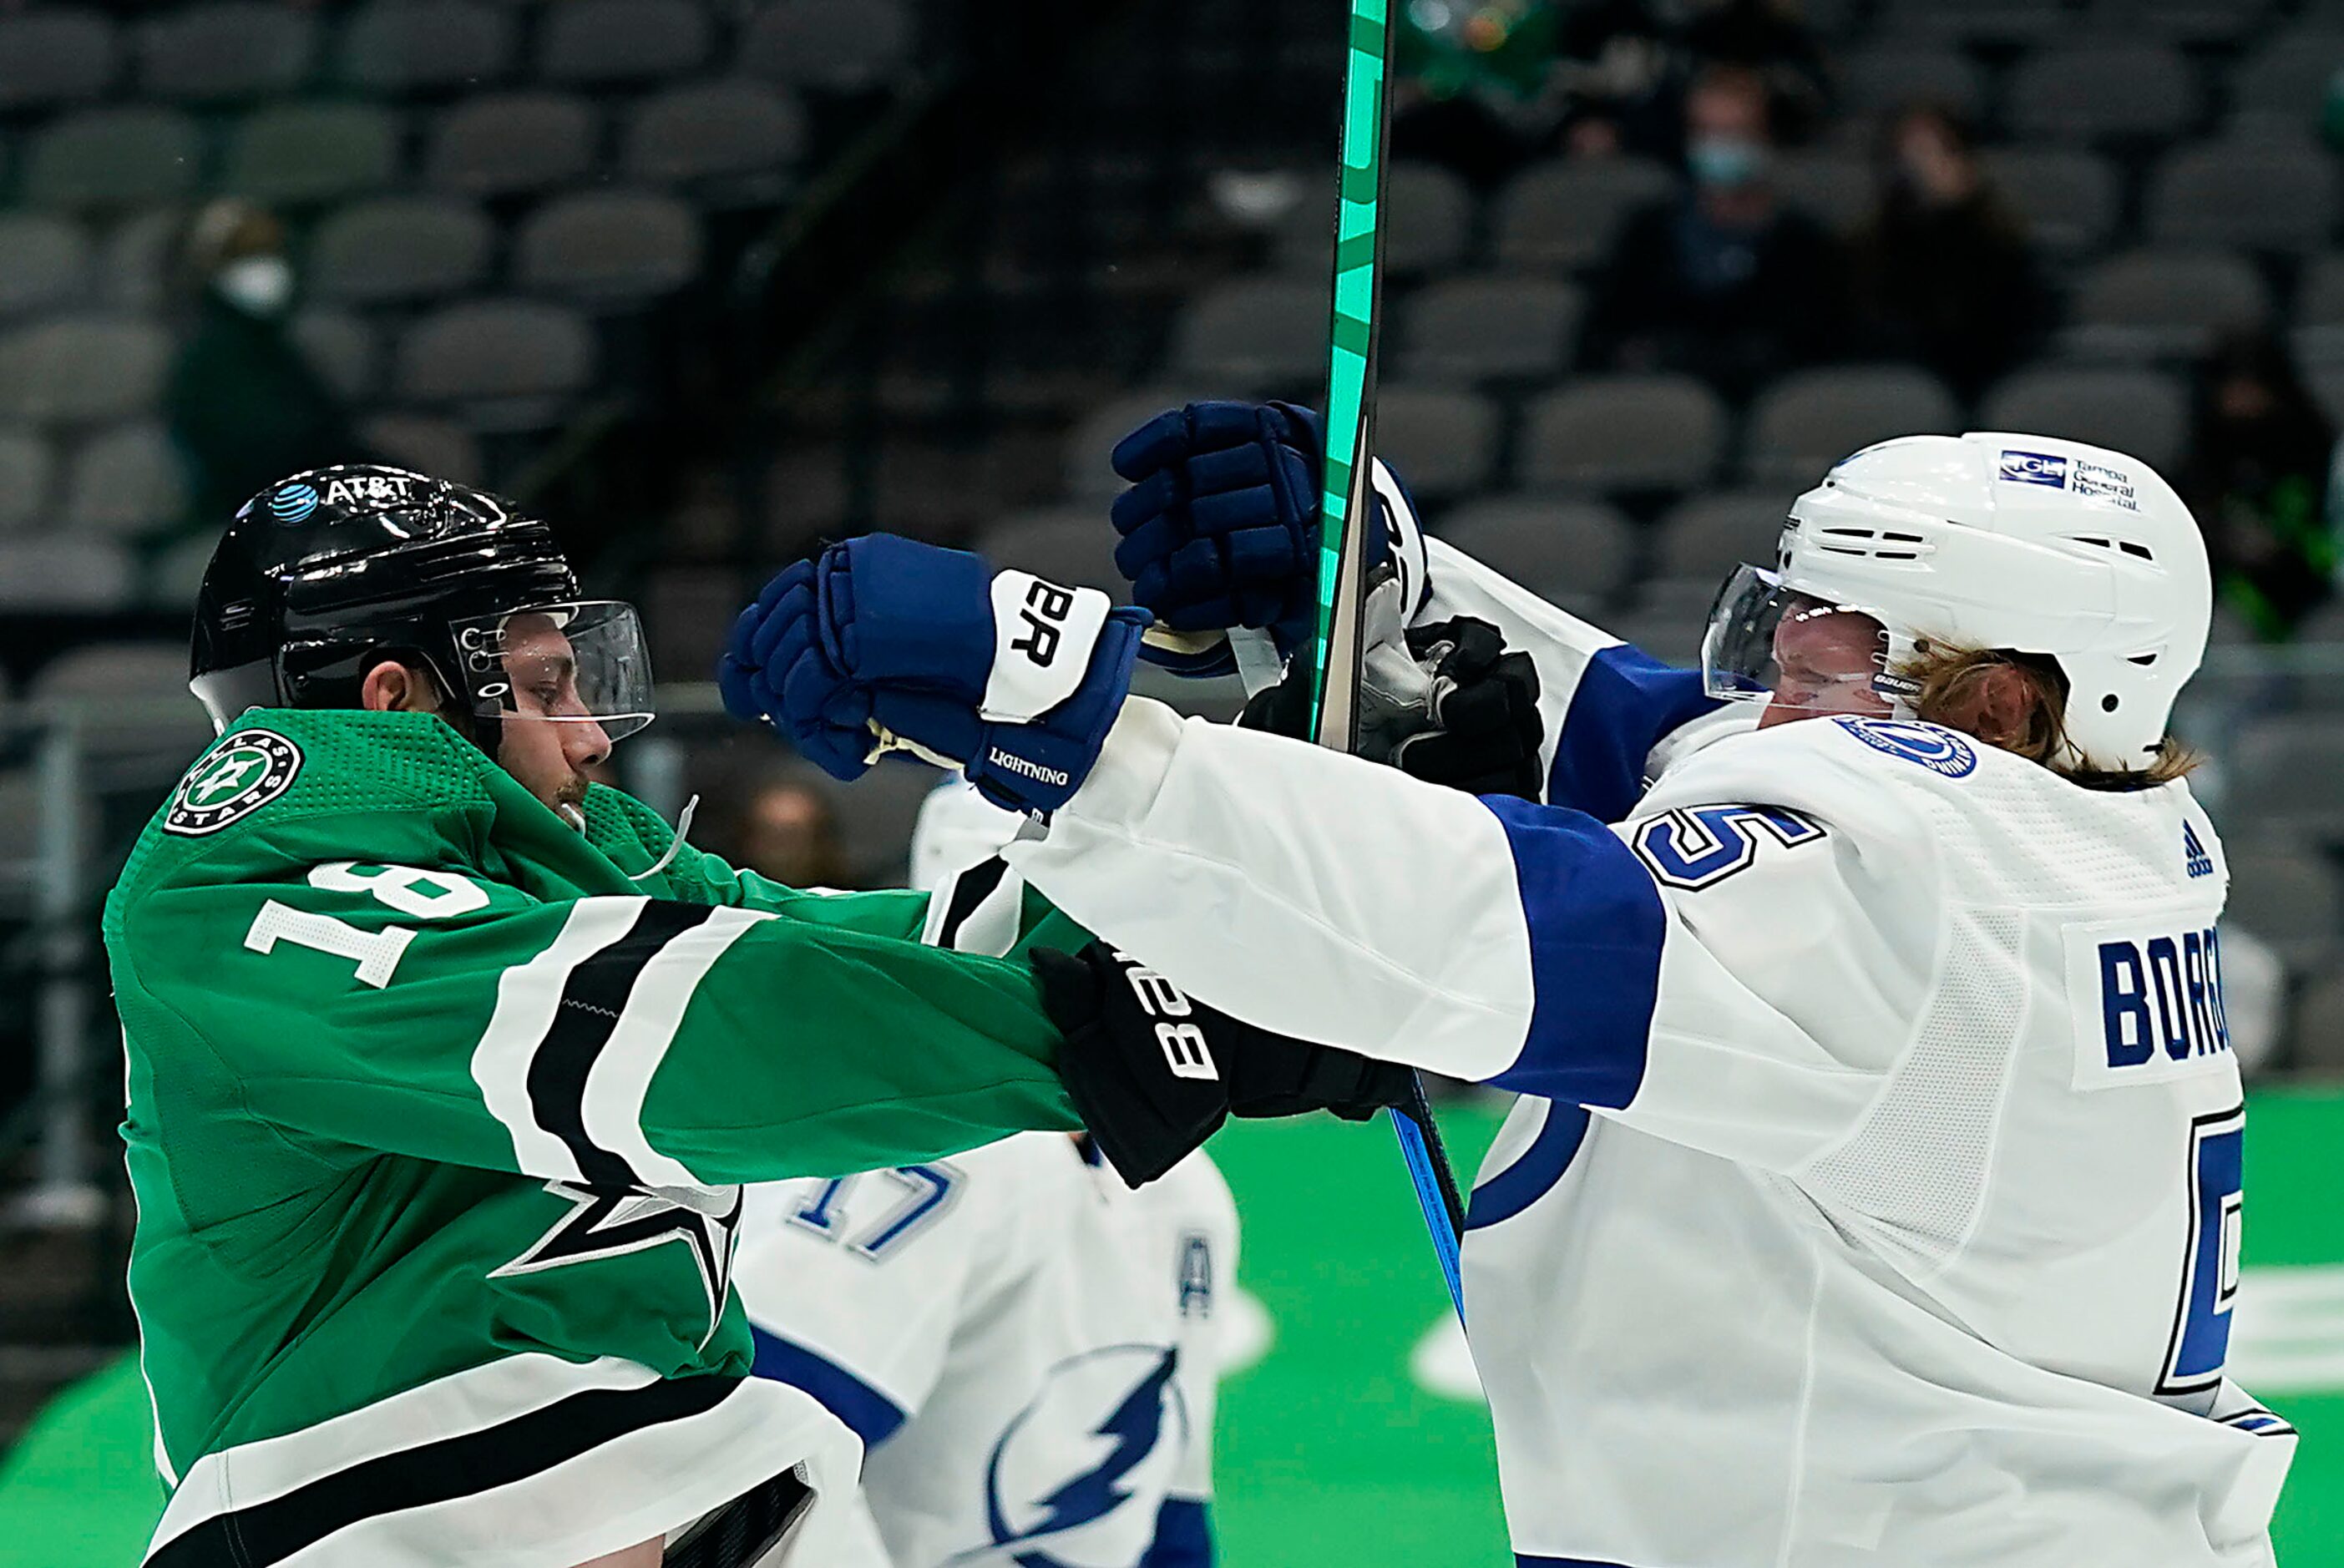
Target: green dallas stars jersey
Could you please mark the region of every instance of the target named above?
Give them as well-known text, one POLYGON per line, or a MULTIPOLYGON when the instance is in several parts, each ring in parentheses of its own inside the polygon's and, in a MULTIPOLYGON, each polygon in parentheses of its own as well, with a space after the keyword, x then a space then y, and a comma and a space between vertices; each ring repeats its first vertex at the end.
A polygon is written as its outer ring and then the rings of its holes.
POLYGON ((255 711, 196 764, 136 845, 106 907, 105 933, 128 1057, 127 1162, 140 1210, 130 1274, 169 1500, 148 1563, 562 1568, 666 1532, 794 1468, 813 1489, 853 1485, 856 1449, 843 1427, 797 1391, 747 1377, 751 1340, 727 1279, 740 1182, 922 1162, 1026 1129, 1078 1126, 1050 1065, 1056 1040, 1025 964, 922 946, 924 895, 796 893, 680 845, 649 809, 612 789, 590 791, 582 836, 438 719, 414 714, 255 711))

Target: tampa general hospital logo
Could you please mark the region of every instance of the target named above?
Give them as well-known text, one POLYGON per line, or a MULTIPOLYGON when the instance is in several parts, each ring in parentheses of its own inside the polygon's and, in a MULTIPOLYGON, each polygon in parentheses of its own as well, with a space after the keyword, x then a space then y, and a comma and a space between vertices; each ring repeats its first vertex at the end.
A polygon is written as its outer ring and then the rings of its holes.
POLYGON ((186 836, 201 836, 218 831, 280 796, 292 784, 303 763, 302 752, 292 741, 272 732, 254 728, 227 736, 190 771, 175 791, 164 824, 165 831, 186 836))

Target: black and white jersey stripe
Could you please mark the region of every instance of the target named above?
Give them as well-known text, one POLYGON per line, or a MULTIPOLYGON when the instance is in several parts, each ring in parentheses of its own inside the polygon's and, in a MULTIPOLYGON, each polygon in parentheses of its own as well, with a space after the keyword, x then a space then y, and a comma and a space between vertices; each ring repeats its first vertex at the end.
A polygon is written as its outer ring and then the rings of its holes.
POLYGON ((704 1185, 686 1166, 652 1148, 641 1124, 644 1100, 696 986, 732 942, 768 914, 732 907, 692 905, 635 897, 596 897, 578 901, 553 942, 533 957, 503 972, 492 1017, 471 1057, 470 1070, 488 1108, 511 1134, 518 1168, 528 1173, 599 1189, 686 1188, 704 1185))

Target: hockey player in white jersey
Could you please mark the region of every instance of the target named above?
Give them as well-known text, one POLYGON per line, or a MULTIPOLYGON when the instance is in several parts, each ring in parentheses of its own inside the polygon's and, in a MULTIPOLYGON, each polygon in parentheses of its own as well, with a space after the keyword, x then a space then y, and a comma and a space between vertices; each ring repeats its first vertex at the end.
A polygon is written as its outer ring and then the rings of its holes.
MULTIPOLYGON (((1548 803, 1467 799, 1351 759, 1127 700, 1108 733, 1056 751, 1063 768, 995 771, 994 789, 1043 814, 1005 857, 1065 911, 1177 986, 1257 1024, 1520 1092, 1474 1191, 1465 1260, 1469 1339, 1490 1402, 1512 1544, 1522 1564, 1677 1568, 2268 1563, 2268 1522, 2295 1446, 2293 1431, 2223 1376, 2240 1228, 2242 1097, 2220 1007, 2221 848, 2165 729, 2175 696, 2201 659, 2210 605, 2206 554, 2190 514, 2145 463, 2050 437, 1911 437, 1858 452, 1792 505, 1775 560, 1736 574, 1712 616, 1699 674, 1666 670, 1434 543, 1418 614, 1483 613, 1534 654, 1551 723, 1548 803)), ((770 595, 744 617, 730 684, 842 775, 890 739, 985 765, 1003 736, 1031 723, 1036 665, 1073 660, 1105 604, 1041 605, 974 586, 961 558, 880 540, 837 547, 801 596, 770 595), (916 627, 896 621, 904 575, 936 585, 916 627)), ((1288 493, 1299 420, 1252 411, 1237 439, 1193 410, 1117 450, 1140 495, 1117 514, 1145 602, 1293 607, 1308 592, 1243 581, 1257 561, 1301 563, 1315 519, 1288 493)), ((1159 1058, 1134 1052, 1167 1114, 1210 1125, 1214 1065, 1185 1045, 1168 996, 1159 1058)))
MULTIPOLYGON (((1201 1148, 1137 1191, 1116 1176, 1086 1137, 1020 1135, 931 1164, 750 1188, 733 1271, 756 1340, 755 1371, 804 1389, 855 1430, 865 1446, 860 1501, 876 1529, 873 1545, 823 1568, 943 1568, 944 1564, 1022 1563, 1033 1568, 1208 1568, 1215 1559, 1208 1508, 1217 1389, 1234 1315, 1238 1219, 1226 1182, 1201 1148)), ((1015 832, 1019 821, 955 783, 924 804, 911 850, 915 882, 939 887, 940 918, 975 912, 951 938, 960 951, 981 945, 985 900, 953 896, 988 875, 982 864, 1015 832)))

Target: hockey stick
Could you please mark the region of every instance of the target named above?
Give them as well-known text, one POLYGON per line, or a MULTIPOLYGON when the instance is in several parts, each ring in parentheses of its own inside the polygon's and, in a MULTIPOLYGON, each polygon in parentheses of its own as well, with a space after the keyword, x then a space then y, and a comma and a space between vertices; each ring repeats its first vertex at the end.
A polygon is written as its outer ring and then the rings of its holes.
MULTIPOLYGON (((1309 734, 1316 744, 1349 753, 1356 748, 1363 610, 1366 529, 1377 525, 1377 501, 1370 482, 1378 346, 1381 324, 1382 209, 1389 112, 1388 65, 1393 29, 1388 0, 1350 0, 1348 62, 1345 79, 1329 373, 1318 615, 1309 653, 1312 672, 1309 734)), ((1464 1207, 1419 1075, 1409 1074, 1409 1103, 1389 1112, 1454 1308, 1462 1316, 1460 1245, 1464 1207)))

